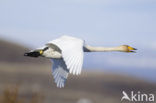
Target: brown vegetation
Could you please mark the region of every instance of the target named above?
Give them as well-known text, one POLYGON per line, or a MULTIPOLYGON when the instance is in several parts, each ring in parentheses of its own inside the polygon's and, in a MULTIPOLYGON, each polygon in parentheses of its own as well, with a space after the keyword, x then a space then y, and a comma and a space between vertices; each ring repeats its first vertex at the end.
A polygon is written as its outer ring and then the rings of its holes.
POLYGON ((32 96, 30 100, 28 101, 30 102, 25 102, 29 100, 25 100, 24 98, 21 98, 19 91, 19 86, 15 85, 17 86, 11 86, 7 87, 6 86, 4 90, 0 96, 0 103, 43 103, 43 97, 41 93, 32 93, 32 96))
POLYGON ((123 90, 127 92, 132 91, 130 90, 136 91, 140 91, 146 93, 150 92, 151 93, 155 93, 156 89, 156 84, 145 81, 140 79, 136 79, 135 77, 131 77, 124 75, 120 75, 104 72, 89 72, 88 70, 86 73, 84 68, 80 76, 74 76, 70 75, 65 86, 65 88, 57 88, 55 83, 54 83, 51 71, 51 64, 44 59, 36 59, 25 57, 23 56, 24 52, 28 52, 28 49, 16 44, 0 40, 0 51, 1 49, 0 58, 0 103, 82 103, 76 101, 88 100, 93 102, 91 103, 120 103, 121 95, 122 97, 122 92, 123 90), (16 84, 21 84, 16 86, 15 87, 16 84), (43 96, 44 93, 44 98, 43 96))
POLYGON ((44 93, 44 103, 77 103, 77 101, 83 98, 89 99, 90 100, 94 102, 92 103, 119 103, 122 95, 122 91, 130 92, 131 90, 136 91, 140 91, 146 93, 155 93, 156 89, 156 85, 152 83, 142 80, 126 76, 107 73, 108 72, 88 72, 90 71, 85 72, 84 69, 80 76, 74 76, 70 75, 65 86, 65 88, 57 88, 55 82, 54 84, 53 78, 51 74, 51 65, 40 65, 16 64, 12 65, 8 64, 0 64, 0 94, 2 91, 4 96, 4 91, 10 92, 8 94, 12 91, 12 89, 16 91, 17 90, 12 87, 11 86, 11 90, 5 88, 8 86, 16 84, 20 84, 20 88, 17 89, 18 93, 14 93, 15 97, 17 97, 16 95, 18 94, 19 98, 17 98, 19 102, 26 103, 36 102, 38 103, 38 97, 41 98, 37 95, 43 95, 44 93), (33 97, 34 99, 31 98, 33 97))

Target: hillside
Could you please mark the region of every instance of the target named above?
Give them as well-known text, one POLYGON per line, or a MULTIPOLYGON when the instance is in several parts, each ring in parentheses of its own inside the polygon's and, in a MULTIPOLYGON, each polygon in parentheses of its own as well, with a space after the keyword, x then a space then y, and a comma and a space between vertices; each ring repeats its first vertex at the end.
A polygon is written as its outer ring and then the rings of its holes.
POLYGON ((25 58, 24 53, 29 51, 29 50, 28 48, 18 44, 11 42, 9 42, 5 40, 0 39, 0 62, 4 62, 17 63, 43 63, 47 62, 47 60, 43 58, 37 58, 39 59, 26 57, 25 58))
MULTIPOLYGON (((127 76, 122 74, 119 75, 102 71, 102 72, 97 71, 95 67, 94 69, 95 71, 91 71, 87 70, 86 72, 84 68, 83 67, 82 74, 78 76, 69 75, 69 77, 65 86, 65 88, 57 88, 52 75, 51 64, 48 60, 43 58, 39 58, 35 59, 35 58, 24 57, 23 54, 28 51, 29 51, 29 49, 23 46, 19 45, 15 43, 9 42, 2 40, 0 40, 0 94, 0 101, 2 97, 8 99, 7 95, 8 97, 9 90, 14 90, 15 85, 18 85, 19 97, 19 98, 23 101, 19 103, 120 103, 121 101, 120 102, 122 95, 122 91, 127 91, 125 92, 130 93, 132 91, 136 92, 140 91, 142 93, 155 93, 156 89, 156 84, 136 78, 127 76), (34 95, 42 95, 43 98, 43 102, 28 102, 28 100, 35 98, 34 95), (93 102, 81 102, 87 100, 86 101, 88 100, 93 102)), ((4 103, 18 103, 16 102, 1 102, 4 103)), ((130 103, 128 102, 124 101, 124 103, 130 103)))
MULTIPOLYGON (((118 75, 110 73, 104 72, 92 71, 88 71, 86 72, 83 68, 82 74, 78 76, 76 76, 70 75, 65 86, 65 88, 56 88, 56 84, 54 83, 53 78, 51 74, 51 65, 44 66, 21 64, 23 65, 1 65, 0 74, 0 92, 4 91, 5 88, 8 87, 11 89, 14 89, 15 84, 19 85, 19 93, 20 99, 25 100, 30 100, 34 94, 34 93, 38 93, 44 97, 44 102, 40 102, 43 103, 120 103, 120 102, 122 95, 122 91, 126 91, 128 94, 132 91, 136 92, 136 94, 139 90, 141 93, 155 93, 156 89, 156 85, 152 83, 135 78, 126 76, 127 75, 118 75), (84 99, 90 100, 93 102, 78 102, 76 101, 81 100, 84 99), (13 68, 11 69, 6 69, 8 68, 13 68)), ((130 102, 124 101, 124 103, 128 103, 130 102)), ((25 103, 29 103, 27 102, 22 102, 25 103)))

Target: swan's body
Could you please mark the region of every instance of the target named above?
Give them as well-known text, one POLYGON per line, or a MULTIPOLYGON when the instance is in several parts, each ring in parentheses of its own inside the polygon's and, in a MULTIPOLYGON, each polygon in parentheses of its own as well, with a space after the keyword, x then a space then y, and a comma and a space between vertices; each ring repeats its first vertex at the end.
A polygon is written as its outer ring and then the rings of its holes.
POLYGON ((52 69, 53 69, 52 73, 54 77, 55 81, 55 82, 57 85, 57 87, 64 87, 65 82, 68 76, 68 73, 70 73, 78 75, 81 73, 82 66, 83 62, 83 58, 84 52, 99 52, 112 51, 129 52, 134 52, 135 49, 127 45, 123 45, 118 47, 107 48, 103 47, 94 47, 86 45, 85 44, 84 40, 82 40, 78 38, 67 36, 63 36, 59 38, 51 41, 45 45, 45 46, 32 51, 28 53, 25 53, 25 56, 29 56, 34 57, 42 56, 48 58, 49 58, 53 61, 53 65, 52 69))

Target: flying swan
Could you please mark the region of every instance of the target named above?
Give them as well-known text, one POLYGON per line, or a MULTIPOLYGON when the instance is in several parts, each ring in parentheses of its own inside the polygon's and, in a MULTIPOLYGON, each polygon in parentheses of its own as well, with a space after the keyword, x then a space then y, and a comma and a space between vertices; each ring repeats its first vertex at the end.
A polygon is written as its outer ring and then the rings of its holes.
POLYGON ((34 57, 38 57, 40 56, 45 57, 51 59, 53 63, 52 68, 52 74, 54 78, 54 80, 57 85, 57 87, 61 88, 64 87, 66 81, 69 73, 75 74, 78 75, 82 72, 81 71, 83 63, 83 58, 84 52, 107 52, 111 51, 128 52, 135 52, 136 49, 131 47, 127 45, 120 45, 122 46, 107 48, 109 47, 96 47, 90 46, 85 44, 84 40, 77 38, 69 36, 61 36, 60 38, 53 40, 43 46, 43 47, 36 49, 24 54, 24 56, 34 57))

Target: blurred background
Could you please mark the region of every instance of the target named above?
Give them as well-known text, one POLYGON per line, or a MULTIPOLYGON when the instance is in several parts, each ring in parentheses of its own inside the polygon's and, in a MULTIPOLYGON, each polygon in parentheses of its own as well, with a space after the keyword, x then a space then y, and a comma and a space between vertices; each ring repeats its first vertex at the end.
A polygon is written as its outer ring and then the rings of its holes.
POLYGON ((156 0, 11 0, 0 0, 0 103, 106 103, 118 103, 121 99, 123 90, 128 92, 132 91, 140 91, 144 93, 156 93, 156 38, 156 0), (24 57, 23 54, 31 49, 34 49, 43 45, 49 41, 57 38, 63 35, 68 35, 84 39, 87 44, 94 46, 117 46, 127 44, 138 49, 136 53, 123 53, 117 52, 95 53, 86 53, 85 55, 82 75, 78 76, 69 75, 65 88, 59 89, 54 83, 51 73, 51 63, 48 59, 40 58, 36 59, 32 58, 24 57))

